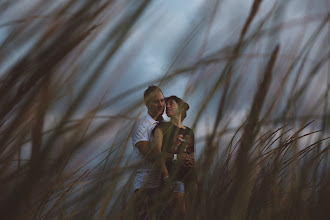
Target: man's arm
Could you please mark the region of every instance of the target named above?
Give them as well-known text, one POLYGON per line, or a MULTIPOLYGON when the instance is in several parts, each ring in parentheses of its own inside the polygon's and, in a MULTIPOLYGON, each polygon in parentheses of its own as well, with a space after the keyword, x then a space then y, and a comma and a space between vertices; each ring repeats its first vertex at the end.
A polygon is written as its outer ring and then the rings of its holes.
POLYGON ((134 147, 137 147, 139 151, 143 156, 143 157, 147 157, 146 158, 150 156, 151 149, 149 141, 140 141, 134 145, 136 146, 134 147))
POLYGON ((150 124, 145 123, 145 120, 140 120, 136 125, 135 127, 132 136, 132 140, 135 148, 136 147, 137 148, 144 158, 149 159, 151 150, 151 145, 149 141, 149 137, 148 132, 150 124))
MULTIPOLYGON (((145 158, 152 161, 156 161, 155 160, 161 151, 161 140, 159 140, 155 141, 154 139, 155 144, 154 142, 155 147, 158 147, 157 153, 156 151, 152 151, 152 149, 151 145, 149 141, 140 141, 134 145, 137 147, 139 151, 143 156, 145 158), (155 146, 157 145, 156 142, 158 142, 158 145, 160 146, 155 146)), ((170 161, 173 159, 173 155, 172 153, 162 152, 163 159, 166 161, 170 161)))
POLYGON ((162 173, 164 177, 168 177, 169 175, 163 156, 161 152, 163 139, 163 134, 161 129, 160 128, 156 128, 154 132, 153 149, 153 154, 155 159, 159 158, 159 161, 162 173))
POLYGON ((171 162, 173 160, 174 156, 174 154, 173 153, 163 152, 162 151, 162 155, 165 162, 171 162))

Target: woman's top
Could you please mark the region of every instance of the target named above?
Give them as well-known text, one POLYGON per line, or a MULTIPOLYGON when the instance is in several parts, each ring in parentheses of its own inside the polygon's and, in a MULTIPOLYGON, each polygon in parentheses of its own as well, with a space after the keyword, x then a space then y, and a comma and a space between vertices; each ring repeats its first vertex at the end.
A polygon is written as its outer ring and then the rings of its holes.
MULTIPOLYGON (((158 128, 162 129, 163 137, 162 148, 162 152, 177 154, 185 153, 189 154, 194 153, 195 149, 194 148, 195 144, 194 143, 194 133, 192 129, 188 127, 182 128, 177 127, 177 126, 170 122, 162 122, 157 124, 154 130, 158 128)), ((185 181, 183 182, 190 181, 194 174, 192 167, 188 168, 177 162, 175 163, 171 161, 165 161, 167 169, 168 169, 170 177, 174 180, 185 181)))

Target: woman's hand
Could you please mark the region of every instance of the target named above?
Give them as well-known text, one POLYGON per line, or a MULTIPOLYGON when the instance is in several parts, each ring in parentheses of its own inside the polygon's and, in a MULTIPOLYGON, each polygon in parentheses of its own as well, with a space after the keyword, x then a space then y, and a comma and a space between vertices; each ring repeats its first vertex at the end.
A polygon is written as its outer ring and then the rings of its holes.
POLYGON ((182 154, 178 154, 178 161, 183 167, 188 168, 193 167, 195 164, 194 154, 180 153, 182 154))

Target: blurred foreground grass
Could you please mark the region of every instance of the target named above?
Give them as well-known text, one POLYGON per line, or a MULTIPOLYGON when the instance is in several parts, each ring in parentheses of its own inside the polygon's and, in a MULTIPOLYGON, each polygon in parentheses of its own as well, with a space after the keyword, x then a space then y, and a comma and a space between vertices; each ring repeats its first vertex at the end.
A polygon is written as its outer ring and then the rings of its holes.
MULTIPOLYGON (((121 70, 135 59, 130 54, 120 59, 118 67, 112 72, 108 72, 109 64, 119 59, 122 48, 140 23, 146 22, 144 15, 154 1, 46 1, 13 1, 5 0, 0 3, 0 124, 0 219, 113 219, 119 216, 119 211, 126 207, 126 218, 134 216, 129 201, 132 194, 132 174, 138 165, 131 162, 131 151, 130 132, 142 103, 142 92, 151 82, 164 88, 184 76, 187 80, 185 97, 197 103, 191 112, 200 153, 197 164, 202 187, 192 191, 189 200, 188 219, 325 219, 329 216, 330 192, 329 141, 329 84, 329 12, 310 17, 315 27, 304 40, 298 34, 292 43, 280 43, 281 33, 289 23, 280 19, 286 8, 286 3, 277 4, 257 20, 262 1, 255 0, 242 27, 233 26, 241 32, 228 43, 220 46, 218 41, 208 39, 212 25, 216 24, 217 11, 221 6, 221 1, 204 4, 214 4, 213 10, 200 13, 207 18, 192 30, 188 30, 179 48, 174 50, 169 69, 161 78, 137 86, 126 83, 124 92, 118 94, 113 89, 121 77, 121 70), (244 107, 247 116, 233 124, 238 109, 244 107), (118 107, 118 103, 137 93, 141 99, 127 102, 118 107), (196 59, 186 65, 183 59, 195 55, 196 59), (192 42, 197 30, 203 36, 192 42), (213 51, 206 56, 206 48, 211 45, 213 51), (103 114, 114 109, 118 111, 114 114, 103 114), (106 149, 101 152, 97 146, 103 145, 106 149), (311 63, 311 53, 317 55, 311 63)), ((310 20, 301 18, 297 23, 308 26, 310 20)), ((132 53, 139 51, 137 47, 132 49, 132 53)), ((158 206, 166 202, 160 199, 158 206)), ((141 37, 141 44, 147 44, 141 37)))

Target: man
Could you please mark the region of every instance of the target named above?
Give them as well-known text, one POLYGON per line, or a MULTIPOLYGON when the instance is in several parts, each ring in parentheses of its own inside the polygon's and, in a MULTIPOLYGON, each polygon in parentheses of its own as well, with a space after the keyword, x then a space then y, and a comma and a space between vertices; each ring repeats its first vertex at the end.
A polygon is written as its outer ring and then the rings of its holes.
POLYGON ((162 115, 165 107, 165 100, 162 92, 160 88, 156 86, 149 86, 144 93, 144 102, 148 110, 146 114, 137 122, 132 135, 132 140, 134 147, 134 156, 141 161, 141 162, 135 176, 133 184, 134 188, 135 203, 137 219, 144 219, 150 217, 152 212, 152 206, 155 196, 156 195, 161 182, 161 172, 153 169, 154 160, 151 147, 152 139, 151 133, 152 131, 159 121, 163 121, 162 115))

